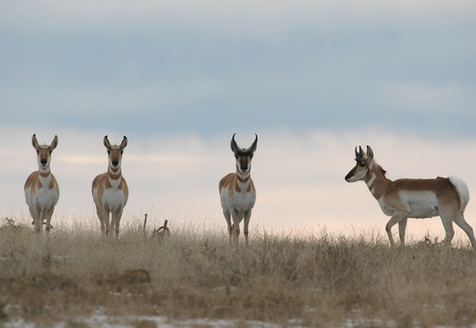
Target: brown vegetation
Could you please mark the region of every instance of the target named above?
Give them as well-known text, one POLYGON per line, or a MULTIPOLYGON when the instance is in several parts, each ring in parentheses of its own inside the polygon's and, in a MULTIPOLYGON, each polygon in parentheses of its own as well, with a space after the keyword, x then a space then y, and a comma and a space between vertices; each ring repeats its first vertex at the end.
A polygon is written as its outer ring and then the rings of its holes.
MULTIPOLYGON (((370 234, 353 238, 329 235, 323 230, 319 236, 296 237, 269 235, 253 236, 249 246, 229 246, 226 234, 174 230, 171 236, 158 242, 156 238, 143 238, 142 229, 126 227, 119 239, 101 237, 95 229, 57 227, 49 234, 36 235, 29 229, 3 226, 0 231, 0 322, 19 318, 45 325, 58 321, 69 322, 71 326, 89 327, 79 320, 94 313, 100 307, 107 316, 157 315, 173 319, 207 318, 236 320, 246 326, 246 320, 257 320, 285 326, 341 326, 345 325, 370 326, 426 327, 439 325, 450 326, 468 326, 476 323, 476 254, 466 246, 456 245, 451 249, 427 241, 392 250, 384 238, 370 234)), ((147 326, 155 326, 154 322, 146 322, 147 326)))

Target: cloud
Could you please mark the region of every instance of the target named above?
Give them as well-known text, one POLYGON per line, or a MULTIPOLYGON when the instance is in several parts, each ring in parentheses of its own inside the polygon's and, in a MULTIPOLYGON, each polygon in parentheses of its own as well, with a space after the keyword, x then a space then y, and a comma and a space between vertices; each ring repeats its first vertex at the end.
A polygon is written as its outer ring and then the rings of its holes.
POLYGON ((75 1, 67 3, 58 0, 41 1, 3 2, 2 9, 2 20, 12 24, 19 18, 25 22, 35 23, 48 21, 54 24, 58 22, 63 25, 74 24, 95 24, 107 26, 111 24, 144 25, 159 24, 163 21, 170 22, 178 22, 182 25, 189 24, 193 26, 199 25, 216 24, 223 26, 239 24, 253 27, 260 26, 264 27, 273 24, 289 24, 296 25, 313 21, 317 24, 325 23, 335 25, 345 21, 351 23, 356 21, 361 22, 372 20, 384 21, 391 20, 404 20, 417 22, 438 17, 458 18, 471 16, 468 9, 475 7, 474 3, 468 0, 448 2, 444 1, 391 1, 383 2, 374 0, 360 1, 311 1, 307 0, 295 1, 282 0, 240 1, 189 0, 185 1, 135 1, 135 2, 104 0, 75 1))
POLYGON ((475 23, 472 2, 380 1, 154 1, 124 2, 98 0, 74 2, 51 1, 1 2, 0 7, 0 41, 4 46, 0 80, 0 96, 3 100, 2 118, 4 123, 17 126, 59 126, 92 131, 110 125, 121 131, 143 135, 155 130, 176 134, 197 133, 203 135, 229 133, 245 117, 252 117, 247 122, 249 130, 282 128, 297 131, 327 128, 342 130, 358 127, 387 126, 391 120, 398 129, 434 134, 435 127, 449 135, 474 135, 470 122, 474 100, 474 52, 471 32, 475 23), (408 120, 408 112, 421 114, 408 120), (431 124, 426 124, 427 117, 433 117, 431 124), (440 118, 436 120, 435 108, 440 118))
POLYGON ((416 113, 420 112, 424 114, 438 115, 453 116, 463 114, 467 119, 474 118, 474 111, 469 109, 466 105, 476 100, 474 96, 475 92, 474 86, 459 85, 433 86, 429 85, 407 84, 386 85, 381 92, 382 98, 393 103, 397 107, 408 113, 416 113), (453 108, 453 111, 448 111, 448 108, 453 108))

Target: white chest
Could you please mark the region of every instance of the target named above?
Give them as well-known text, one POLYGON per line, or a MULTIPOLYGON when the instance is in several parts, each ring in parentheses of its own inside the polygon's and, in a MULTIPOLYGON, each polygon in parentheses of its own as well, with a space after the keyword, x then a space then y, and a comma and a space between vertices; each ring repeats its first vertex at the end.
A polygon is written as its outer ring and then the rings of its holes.
POLYGON ((123 208, 126 204, 126 199, 124 191, 116 188, 112 188, 108 189, 105 189, 104 192, 102 200, 102 204, 105 209, 109 211, 117 210, 118 209, 123 208))
POLYGON ((233 194, 229 195, 228 202, 229 207, 235 211, 239 212, 243 212, 251 210, 254 207, 256 199, 255 194, 253 191, 248 192, 246 191, 236 192, 236 190, 233 194))
POLYGON ((383 197, 382 196, 378 201, 379 205, 381 208, 384 214, 388 216, 392 216, 395 211, 394 209, 390 207, 384 202, 383 197))
POLYGON ((40 176, 41 187, 37 189, 36 184, 26 190, 25 191, 26 198, 28 204, 33 206, 39 209, 48 209, 55 206, 57 204, 59 197, 59 191, 54 184, 50 190, 51 177, 44 178, 40 176), (35 188, 35 190, 31 190, 30 188, 35 188))

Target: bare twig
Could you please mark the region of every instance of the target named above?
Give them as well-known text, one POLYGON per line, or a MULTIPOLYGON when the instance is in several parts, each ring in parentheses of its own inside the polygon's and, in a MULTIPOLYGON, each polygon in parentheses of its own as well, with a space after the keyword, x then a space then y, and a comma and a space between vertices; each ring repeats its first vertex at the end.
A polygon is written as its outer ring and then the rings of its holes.
POLYGON ((143 232, 145 236, 146 233, 146 227, 148 214, 146 213, 145 215, 143 227, 143 232))

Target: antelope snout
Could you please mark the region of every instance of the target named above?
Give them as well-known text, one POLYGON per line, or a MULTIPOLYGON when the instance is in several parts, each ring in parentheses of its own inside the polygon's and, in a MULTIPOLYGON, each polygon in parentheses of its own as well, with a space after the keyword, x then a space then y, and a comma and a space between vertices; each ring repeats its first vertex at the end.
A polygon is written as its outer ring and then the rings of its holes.
POLYGON ((351 179, 351 175, 349 172, 345 177, 345 181, 350 182, 349 180, 351 179))
POLYGON ((348 182, 352 182, 356 181, 354 180, 353 179, 355 172, 355 168, 350 171, 348 173, 345 177, 345 180, 348 182))
POLYGON ((119 163, 119 161, 117 160, 112 160, 112 165, 115 167, 117 167, 119 163))

